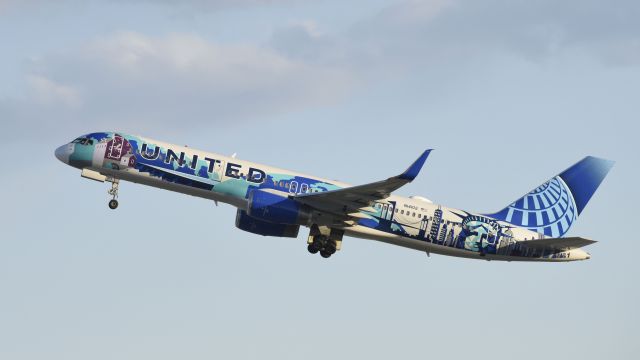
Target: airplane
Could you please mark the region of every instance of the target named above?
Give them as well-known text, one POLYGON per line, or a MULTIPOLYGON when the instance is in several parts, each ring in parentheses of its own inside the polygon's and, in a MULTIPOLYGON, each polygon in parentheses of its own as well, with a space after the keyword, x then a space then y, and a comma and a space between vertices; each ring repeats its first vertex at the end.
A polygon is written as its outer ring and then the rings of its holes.
POLYGON ((297 238, 301 226, 308 227, 307 251, 328 258, 341 249, 344 236, 374 240, 424 252, 466 258, 503 261, 563 262, 590 259, 590 254, 582 248, 596 241, 580 237, 565 237, 613 165, 614 161, 588 156, 495 213, 480 214, 438 205, 421 196, 404 197, 391 194, 416 178, 432 150, 427 150, 401 174, 384 180, 356 186, 255 163, 225 156, 118 132, 98 132, 81 136, 55 150, 57 159, 81 171, 81 177, 111 184, 109 208, 117 209, 120 181, 128 181, 195 196, 232 205, 237 208, 235 224, 241 230, 264 236, 297 238))

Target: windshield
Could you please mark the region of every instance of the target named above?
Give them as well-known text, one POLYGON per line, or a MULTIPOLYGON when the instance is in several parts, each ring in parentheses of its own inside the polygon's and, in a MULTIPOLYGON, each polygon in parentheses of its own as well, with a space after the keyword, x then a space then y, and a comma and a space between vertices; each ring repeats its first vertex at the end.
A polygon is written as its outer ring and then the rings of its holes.
POLYGON ((76 139, 71 142, 72 144, 91 145, 93 145, 93 140, 85 137, 81 137, 76 139))

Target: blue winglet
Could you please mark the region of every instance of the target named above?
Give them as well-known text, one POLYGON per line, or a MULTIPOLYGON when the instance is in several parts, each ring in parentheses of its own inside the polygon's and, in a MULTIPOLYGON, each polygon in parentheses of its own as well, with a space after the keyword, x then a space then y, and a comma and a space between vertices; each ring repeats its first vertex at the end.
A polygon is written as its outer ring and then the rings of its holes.
POLYGON ((398 178, 406 180, 410 182, 416 178, 424 164, 430 153, 434 149, 429 149, 424 151, 422 155, 408 168, 405 172, 398 176, 398 178))

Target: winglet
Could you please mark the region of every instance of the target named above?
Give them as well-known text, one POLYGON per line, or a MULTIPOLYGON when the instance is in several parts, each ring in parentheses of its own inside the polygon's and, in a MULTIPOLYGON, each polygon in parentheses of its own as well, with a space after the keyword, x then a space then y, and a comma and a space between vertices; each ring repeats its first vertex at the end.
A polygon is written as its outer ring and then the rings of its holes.
POLYGON ((416 178, 424 164, 430 153, 434 149, 429 149, 424 151, 422 155, 408 168, 405 172, 398 176, 398 178, 406 180, 410 182, 416 178))

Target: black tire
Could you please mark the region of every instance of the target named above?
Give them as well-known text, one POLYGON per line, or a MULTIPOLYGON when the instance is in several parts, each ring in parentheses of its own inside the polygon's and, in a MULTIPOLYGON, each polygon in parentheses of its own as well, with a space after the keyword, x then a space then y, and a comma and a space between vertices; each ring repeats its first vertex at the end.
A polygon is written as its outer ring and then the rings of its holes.
POLYGON ((335 246, 336 245, 330 244, 325 247, 325 251, 331 254, 334 254, 337 250, 335 246))
POLYGON ((332 253, 330 252, 328 252, 324 250, 323 249, 320 253, 320 254, 323 258, 327 258, 331 257, 332 253))
POLYGON ((315 243, 311 243, 313 244, 309 244, 307 249, 311 254, 315 254, 319 252, 319 250, 315 243))
POLYGON ((110 200, 108 204, 109 208, 113 210, 117 209, 118 205, 119 205, 117 200, 113 199, 114 200, 110 200))

